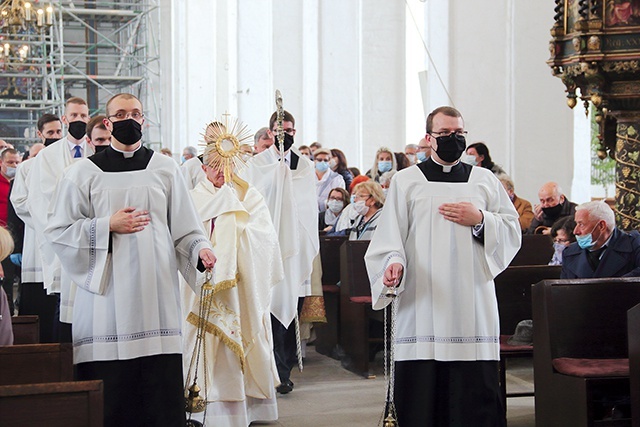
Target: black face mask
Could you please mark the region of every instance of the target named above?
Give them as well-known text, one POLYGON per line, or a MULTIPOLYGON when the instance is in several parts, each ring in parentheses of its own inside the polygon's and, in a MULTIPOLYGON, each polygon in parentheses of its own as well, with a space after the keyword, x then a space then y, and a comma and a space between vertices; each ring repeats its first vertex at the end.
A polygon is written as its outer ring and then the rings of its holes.
POLYGON ((437 144, 437 150, 435 151, 438 157, 444 161, 449 163, 454 162, 460 158, 466 147, 466 140, 464 136, 453 133, 447 136, 441 136, 436 138, 437 144))
POLYGON ((59 138, 46 138, 43 145, 48 146, 59 140, 59 138))
POLYGON ((109 147, 109 145, 100 145, 98 146, 94 146, 94 149, 96 154, 101 152, 105 150, 105 149, 109 147))
POLYGON ((116 140, 125 145, 133 145, 140 141, 142 137, 142 130, 141 132, 142 125, 136 121, 132 119, 129 119, 120 121, 116 122, 113 122, 113 126, 112 135, 116 140))
POLYGON ((77 140, 81 139, 85 134, 86 132, 86 123, 81 121, 75 121, 68 124, 68 131, 71 136, 77 140))
POLYGON ((542 208, 542 210, 544 214, 547 218, 553 219, 558 218, 562 210, 562 202, 557 205, 552 207, 548 207, 542 208))
MULTIPOLYGON (((288 133, 284 133, 284 138, 283 145, 284 143, 284 148, 283 152, 285 152, 290 149, 294 142, 294 137, 288 133)), ((277 136, 276 139, 276 146, 279 150, 279 144, 277 136)))

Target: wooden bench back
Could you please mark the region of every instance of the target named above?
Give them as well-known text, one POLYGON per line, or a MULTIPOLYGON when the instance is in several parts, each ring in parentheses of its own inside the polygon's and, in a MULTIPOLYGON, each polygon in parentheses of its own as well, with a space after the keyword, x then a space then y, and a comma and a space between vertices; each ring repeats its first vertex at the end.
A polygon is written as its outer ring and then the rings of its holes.
POLYGON ((562 357, 585 358, 628 358, 627 341, 627 311, 640 302, 640 278, 605 278, 603 279, 547 280, 535 284, 533 290, 534 330, 536 353, 539 339, 549 345, 548 352, 551 359, 562 357))
POLYGON ((553 242, 550 236, 539 234, 535 234, 531 235, 523 235, 521 247, 520 249, 510 264, 510 266, 535 265, 546 265, 550 262, 554 252, 553 246, 553 242))
POLYGON ((14 344, 36 344, 40 342, 40 338, 39 317, 36 315, 24 315, 20 316, 12 316, 12 327, 14 335, 14 344))
POLYGON ((4 346, 0 346, 0 385, 28 384, 73 381, 73 355, 71 343, 63 344, 35 344, 4 346))
POLYGON ((532 266, 510 266, 494 279, 500 322, 500 333, 503 335, 510 335, 514 333, 517 325, 521 320, 532 319, 531 294, 531 285, 545 279, 559 279, 562 266, 536 265, 532 266))
POLYGON ((364 257, 370 242, 361 240, 355 241, 346 240, 340 248, 340 267, 341 287, 345 287, 341 292, 347 291, 347 293, 350 297, 363 296, 371 296, 370 284, 365 264, 364 257))
POLYGON ((347 240, 347 236, 320 236, 320 253, 322 268, 322 285, 336 285, 340 280, 340 246, 347 240))
POLYGON ((61 382, 53 383, 0 386, 0 426, 7 427, 39 426, 56 427, 102 427, 104 423, 103 394, 103 386, 102 381, 78 381, 76 382, 61 382))

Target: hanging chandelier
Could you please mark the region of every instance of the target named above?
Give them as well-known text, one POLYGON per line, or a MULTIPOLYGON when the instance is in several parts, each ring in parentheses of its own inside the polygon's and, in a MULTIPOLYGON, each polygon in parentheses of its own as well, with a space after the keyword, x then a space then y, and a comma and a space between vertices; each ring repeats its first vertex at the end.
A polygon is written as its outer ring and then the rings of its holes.
POLYGON ((3 0, 0 4, 0 27, 3 33, 8 33, 12 34, 36 31, 42 31, 48 29, 53 23, 53 16, 54 12, 53 7, 50 3, 46 6, 39 4, 35 7, 29 2, 21 0, 3 0))

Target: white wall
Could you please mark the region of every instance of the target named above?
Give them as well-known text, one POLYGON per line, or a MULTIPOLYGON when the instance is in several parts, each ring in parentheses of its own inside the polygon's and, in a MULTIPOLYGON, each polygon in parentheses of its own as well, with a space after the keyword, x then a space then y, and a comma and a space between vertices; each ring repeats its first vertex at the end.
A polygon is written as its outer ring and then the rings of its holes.
POLYGON ((537 189, 546 181, 557 181, 568 193, 572 186, 573 168, 573 112, 566 106, 563 83, 552 75, 546 61, 549 56, 548 47, 554 4, 553 0, 543 0, 535 2, 514 2, 510 0, 464 0, 450 3, 450 88, 453 100, 463 115, 469 132, 469 143, 483 141, 488 145, 493 159, 511 175, 516 185, 517 194, 533 202, 537 201, 537 189))
MULTIPOLYGON (((171 22, 171 29, 163 27, 163 36, 171 36, 170 51, 163 53, 164 135, 171 135, 164 143, 175 151, 199 141, 205 124, 227 111, 237 116, 254 131, 265 125, 275 108, 274 89, 281 89, 285 106, 297 119, 296 145, 319 141, 327 147, 343 149, 350 163, 366 171, 372 163, 375 150, 383 144, 399 152, 407 142, 413 142, 424 133, 424 120, 418 117, 442 104, 453 104, 463 113, 469 133, 469 142, 484 141, 489 145, 494 160, 512 174, 518 195, 535 202, 539 185, 550 180, 558 181, 568 192, 573 186, 573 112, 566 106, 563 83, 552 75, 546 63, 555 1, 519 2, 508 0, 408 1, 417 18, 420 31, 416 30, 404 3, 385 0, 355 0, 343 3, 337 0, 232 0, 175 2, 162 0, 163 23, 171 22), (422 33, 435 64, 430 63, 420 37, 422 33), (426 71, 421 87, 417 72, 426 71)), ((169 44, 162 38, 163 50, 169 44)))

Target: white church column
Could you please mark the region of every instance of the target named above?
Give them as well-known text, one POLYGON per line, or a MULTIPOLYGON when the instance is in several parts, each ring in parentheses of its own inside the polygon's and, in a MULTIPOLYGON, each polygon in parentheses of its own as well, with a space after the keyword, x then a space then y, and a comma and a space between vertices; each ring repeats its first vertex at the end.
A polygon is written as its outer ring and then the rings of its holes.
POLYGON ((365 172, 373 163, 375 153, 380 146, 386 146, 395 151, 402 151, 406 141, 405 112, 405 3, 377 0, 361 2, 361 85, 362 142, 363 156, 362 171, 365 172))

